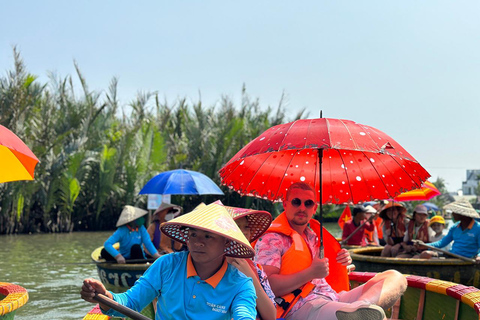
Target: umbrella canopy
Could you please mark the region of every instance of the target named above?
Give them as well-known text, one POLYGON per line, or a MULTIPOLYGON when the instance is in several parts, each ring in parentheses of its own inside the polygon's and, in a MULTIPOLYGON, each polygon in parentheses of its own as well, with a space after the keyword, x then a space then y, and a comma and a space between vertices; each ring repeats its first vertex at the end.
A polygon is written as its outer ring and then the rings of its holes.
POLYGON ((149 180, 139 193, 140 194, 157 194, 164 195, 162 194, 181 195, 196 195, 215 194, 222 195, 224 194, 220 189, 210 178, 203 174, 195 171, 180 169, 163 172, 149 180))
POLYGON ((220 171, 221 183, 242 194, 276 201, 280 201, 285 197, 287 188, 294 182, 303 181, 312 185, 320 194, 322 190, 321 203, 357 203, 370 200, 393 198, 402 193, 419 187, 430 175, 407 151, 388 135, 377 129, 348 120, 321 118, 315 119, 298 120, 290 123, 275 126, 267 130, 240 150, 220 171))
MULTIPOLYGON (((221 183, 242 194, 281 202, 286 196, 286 192, 291 184, 300 181, 310 184, 318 193, 318 200, 320 204, 320 223, 324 222, 322 204, 327 203, 357 203, 379 199, 393 198, 399 194, 419 187, 430 175, 405 149, 388 135, 377 129, 348 120, 320 118, 318 119, 305 119, 275 126, 267 130, 244 147, 220 170, 221 183)), ((323 259, 323 228, 321 228, 320 255, 323 259)))
POLYGON ((438 206, 432 203, 428 202, 422 204, 427 207, 428 210, 439 211, 439 210, 438 206))
POLYGON ((22 180, 34 180, 34 171, 36 164, 40 161, 18 136, 4 126, 0 125, 0 183, 22 180))
POLYGON ((421 188, 412 190, 401 194, 394 198, 395 201, 425 201, 429 200, 434 197, 440 195, 441 193, 434 185, 434 184, 428 181, 426 181, 422 184, 421 188))

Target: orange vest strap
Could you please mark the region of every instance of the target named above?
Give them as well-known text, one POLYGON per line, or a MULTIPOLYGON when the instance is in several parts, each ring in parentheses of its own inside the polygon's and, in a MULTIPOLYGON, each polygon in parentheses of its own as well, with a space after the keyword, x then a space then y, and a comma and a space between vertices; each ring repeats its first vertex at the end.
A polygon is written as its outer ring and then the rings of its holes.
POLYGON ((293 292, 283 296, 282 298, 276 298, 275 300, 277 303, 277 318, 283 318, 291 309, 300 298, 305 298, 315 287, 314 283, 309 282, 300 288, 293 291, 293 292))
MULTIPOLYGON (((311 254, 309 249, 301 250, 300 246, 302 242, 306 244, 301 236, 297 239, 292 235, 298 235, 298 233, 292 229, 284 212, 282 212, 272 223, 267 232, 274 232, 283 234, 290 237, 294 244, 287 251, 282 258, 282 264, 280 274, 289 274, 297 272, 311 265, 311 254), (286 261, 287 265, 283 265, 286 261)), ((341 246, 337 240, 323 227, 323 240, 325 257, 329 259, 329 274, 326 278, 327 283, 337 292, 349 290, 349 286, 348 273, 346 267, 336 262, 337 253, 341 250, 341 246)), ((316 219, 311 219, 309 223, 310 227, 316 234, 320 239, 320 224, 316 219)), ((316 243, 320 246, 320 240, 316 243)))

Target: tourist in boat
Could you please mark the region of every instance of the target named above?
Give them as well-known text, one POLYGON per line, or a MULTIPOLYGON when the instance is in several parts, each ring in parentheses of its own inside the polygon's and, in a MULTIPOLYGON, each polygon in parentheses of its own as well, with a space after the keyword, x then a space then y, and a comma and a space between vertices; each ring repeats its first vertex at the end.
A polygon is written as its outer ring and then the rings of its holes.
POLYGON ((435 242, 441 240, 446 234, 447 233, 445 227, 445 220, 442 216, 436 215, 430 219, 429 223, 429 227, 432 235, 430 239, 431 242, 435 242))
MULTIPOLYGON (((386 317, 383 308, 389 308, 397 301, 406 289, 407 285, 405 277, 396 271, 391 270, 378 274, 364 285, 347 292, 343 291, 339 293, 335 292, 324 278, 329 274, 329 263, 327 258, 319 259, 319 235, 315 230, 321 230, 318 222, 312 218, 317 208, 316 193, 308 183, 298 182, 291 185, 287 191, 283 205, 284 211, 273 221, 271 226, 264 235, 259 238, 256 244, 256 256, 255 261, 263 266, 279 305, 277 316, 282 315, 286 320, 299 319, 305 320, 358 319, 382 320, 386 317)), ((347 250, 343 249, 337 253, 336 261, 345 266, 349 265, 352 260, 347 250)))
POLYGON ((474 259, 478 262, 480 262, 479 254, 480 250, 480 223, 475 220, 475 219, 480 217, 471 204, 471 203, 463 199, 458 200, 443 207, 446 210, 451 210, 454 220, 457 221, 449 230, 446 236, 445 236, 440 240, 429 244, 431 247, 444 248, 453 241, 452 247, 449 251, 455 254, 474 259))
MULTIPOLYGON (((429 222, 429 226, 430 242, 435 242, 441 240, 447 233, 445 227, 445 221, 443 217, 438 215, 436 215, 431 218, 429 222)), ((419 258, 425 259, 429 259, 435 257, 443 256, 443 253, 430 250, 423 250, 420 255, 419 258)), ((444 249, 446 250, 450 250, 451 246, 449 243, 444 249)))
MULTIPOLYGON (((167 237, 161 237, 162 234, 160 230, 160 225, 164 222, 171 220, 176 217, 182 213, 182 208, 178 205, 162 202, 158 208, 157 208, 152 217, 152 221, 147 230, 150 236, 151 241, 159 253, 163 254, 167 254, 176 251, 180 251, 183 249, 183 245, 167 237)), ((147 253, 149 253, 147 248, 147 253)))
MULTIPOLYGON (((271 288, 266 275, 261 265, 253 262, 251 259, 227 258, 228 262, 234 266, 246 275, 252 278, 255 287, 257 298, 257 319, 268 320, 266 319, 276 320, 276 309, 275 296, 271 288)), ((270 213, 263 211, 226 206, 225 207, 236 223, 246 238, 252 243, 258 239, 270 226, 272 219, 270 213)))
POLYGON ((364 230, 365 238, 365 239, 367 246, 379 246, 380 242, 378 228, 381 228, 381 226, 377 227, 376 221, 380 221, 380 225, 382 220, 378 217, 378 211, 373 206, 369 205, 366 206, 364 205, 367 211, 365 212, 366 218, 366 219, 371 221, 371 223, 374 227, 373 231, 364 230))
MULTIPOLYGON (((369 219, 366 218, 367 208, 362 205, 358 205, 353 208, 352 214, 353 218, 345 223, 342 234, 342 244, 348 238, 346 242, 347 245, 366 246, 367 244, 365 235, 365 231, 374 232, 375 226, 371 221, 373 217, 371 214, 369 219)), ((370 205, 370 208, 374 209, 370 205)))
POLYGON ((132 260, 145 259, 145 255, 142 247, 142 243, 156 260, 160 255, 153 245, 149 235, 144 225, 145 221, 144 217, 148 212, 148 211, 132 206, 126 205, 123 210, 116 224, 117 228, 114 234, 107 239, 101 252, 101 257, 109 261, 115 261, 120 264, 124 264, 127 260, 134 259, 132 260), (120 248, 118 250, 114 248, 114 244, 118 242, 120 244, 120 248))
POLYGON ((407 225, 409 220, 406 216, 406 208, 401 204, 397 202, 390 202, 385 205, 383 209, 380 213, 380 216, 383 220, 383 227, 382 225, 384 239, 386 243, 385 247, 382 251, 381 256, 386 257, 395 257, 404 250, 402 245, 406 230, 407 225))
MULTIPOLYGON (((373 220, 374 225, 375 224, 378 235, 378 240, 379 245, 384 246, 386 245, 383 234, 383 220, 380 216, 379 214, 376 214, 373 220)), ((385 206, 390 202, 386 200, 382 200, 372 205, 372 206, 377 212, 381 212, 385 206)))
POLYGON ((418 248, 413 244, 412 240, 419 240, 425 243, 431 242, 430 238, 433 236, 433 232, 430 232, 429 226, 428 215, 428 210, 426 206, 420 204, 415 207, 412 218, 408 224, 406 232, 402 243, 403 251, 396 256, 402 258, 409 258, 417 256, 424 250, 418 248))
MULTIPOLYGON (((161 228, 162 232, 169 237, 187 245, 189 250, 160 256, 126 293, 117 294, 107 291, 100 281, 93 279, 85 279, 81 291, 81 297, 88 302, 97 303, 93 299, 95 292, 102 294, 129 308, 140 311, 156 297, 156 319, 191 319, 228 320, 232 319, 253 320, 256 316, 255 289, 251 278, 247 277, 236 268, 227 263, 226 257, 245 258, 253 258, 254 250, 224 207, 218 204, 213 203, 164 223, 161 228)), ((100 303, 103 314, 121 317, 121 314, 100 303)))

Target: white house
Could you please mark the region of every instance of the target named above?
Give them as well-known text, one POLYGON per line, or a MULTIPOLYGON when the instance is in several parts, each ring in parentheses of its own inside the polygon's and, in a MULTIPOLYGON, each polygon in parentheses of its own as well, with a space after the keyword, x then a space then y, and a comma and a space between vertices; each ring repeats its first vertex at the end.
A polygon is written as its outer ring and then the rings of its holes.
POLYGON ((462 181, 462 187, 463 195, 475 195, 475 190, 478 186, 480 179, 480 170, 467 170, 466 173, 466 181, 462 181))

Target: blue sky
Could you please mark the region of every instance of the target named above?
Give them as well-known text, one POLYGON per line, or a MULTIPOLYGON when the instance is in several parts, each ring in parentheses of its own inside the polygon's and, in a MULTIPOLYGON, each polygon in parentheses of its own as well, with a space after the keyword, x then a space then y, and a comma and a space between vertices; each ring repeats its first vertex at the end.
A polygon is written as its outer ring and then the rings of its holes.
POLYGON ((262 106, 276 106, 283 92, 286 96, 288 114, 292 117, 302 108, 306 108, 311 117, 317 117, 321 108, 325 117, 349 119, 378 128, 391 136, 405 147, 432 175, 432 182, 439 176, 446 179, 449 191, 459 189, 468 169, 480 169, 480 2, 471 0, 372 1, 203 1, 77 1, 11 1, 2 3, 0 26, 0 71, 2 75, 13 66, 12 47, 16 44, 30 71, 46 82, 49 71, 63 77, 75 74, 73 60, 77 61, 91 89, 106 90, 112 77, 118 77, 121 102, 126 106, 139 91, 157 91, 161 97, 172 103, 181 96, 197 102, 200 94, 205 105, 215 105, 224 94, 239 102, 243 83, 251 96, 259 99, 262 106))

